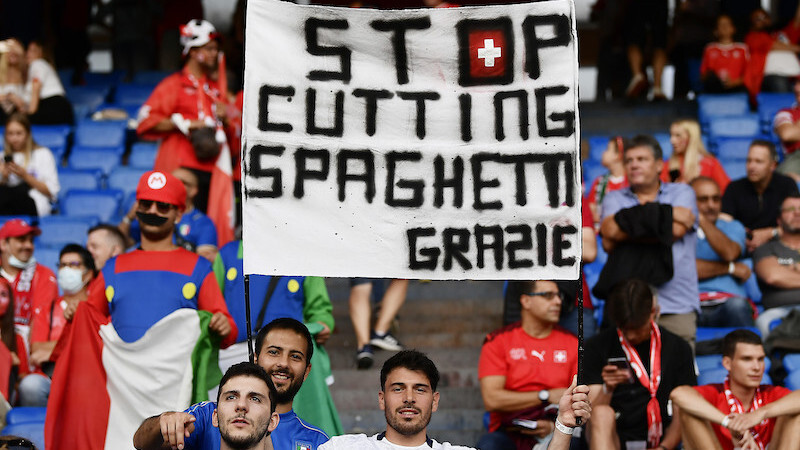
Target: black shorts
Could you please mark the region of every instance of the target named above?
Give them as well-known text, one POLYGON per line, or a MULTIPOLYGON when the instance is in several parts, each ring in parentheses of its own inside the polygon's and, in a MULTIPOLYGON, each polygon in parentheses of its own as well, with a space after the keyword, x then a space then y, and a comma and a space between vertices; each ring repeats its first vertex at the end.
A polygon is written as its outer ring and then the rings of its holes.
POLYGON ((641 48, 646 47, 648 34, 650 35, 653 48, 666 49, 667 36, 668 6, 667 0, 628 0, 623 29, 623 33, 626 45, 635 45, 641 48))

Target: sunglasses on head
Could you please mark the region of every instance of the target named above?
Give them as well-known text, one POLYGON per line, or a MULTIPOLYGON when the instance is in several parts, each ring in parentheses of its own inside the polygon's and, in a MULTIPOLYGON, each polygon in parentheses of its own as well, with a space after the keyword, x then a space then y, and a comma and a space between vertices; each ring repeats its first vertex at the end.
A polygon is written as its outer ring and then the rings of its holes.
POLYGON ((139 209, 146 211, 150 209, 154 203, 155 204, 158 212, 162 214, 166 214, 173 208, 176 206, 169 203, 153 201, 154 200, 138 200, 139 209))
POLYGON ((30 441, 26 439, 22 438, 5 438, 2 440, 0 440, 0 450, 9 449, 9 450, 22 449, 36 449, 35 445, 30 441))

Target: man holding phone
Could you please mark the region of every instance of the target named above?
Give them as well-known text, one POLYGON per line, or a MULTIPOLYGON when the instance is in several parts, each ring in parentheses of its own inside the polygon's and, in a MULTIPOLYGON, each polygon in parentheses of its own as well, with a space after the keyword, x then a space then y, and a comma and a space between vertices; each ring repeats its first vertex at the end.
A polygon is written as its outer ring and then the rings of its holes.
POLYGON ((617 328, 608 328, 586 342, 585 358, 585 381, 590 387, 590 399, 593 409, 589 432, 590 449, 645 449, 672 450, 680 443, 680 421, 671 419, 678 412, 669 406, 669 394, 678 386, 696 384, 692 352, 687 342, 678 336, 658 326, 655 321, 659 313, 659 306, 648 284, 640 280, 632 279, 620 283, 611 290, 606 308, 617 328))
POLYGON ((572 377, 577 371, 577 339, 558 324, 563 299, 555 282, 546 280, 522 281, 508 288, 520 292, 521 320, 488 334, 482 348, 479 364, 479 375, 481 392, 486 409, 490 412, 489 432, 479 440, 477 447, 483 450, 504 449, 531 449, 535 444, 546 442, 560 424, 554 420, 557 409, 554 405, 572 382, 572 377))

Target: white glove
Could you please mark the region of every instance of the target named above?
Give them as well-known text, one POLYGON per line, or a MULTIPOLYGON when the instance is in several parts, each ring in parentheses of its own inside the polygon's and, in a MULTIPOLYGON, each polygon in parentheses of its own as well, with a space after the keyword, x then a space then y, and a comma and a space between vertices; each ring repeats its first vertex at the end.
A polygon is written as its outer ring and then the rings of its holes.
POLYGON ((175 125, 184 135, 189 136, 189 129, 191 122, 189 119, 185 119, 180 113, 173 113, 170 118, 175 125))

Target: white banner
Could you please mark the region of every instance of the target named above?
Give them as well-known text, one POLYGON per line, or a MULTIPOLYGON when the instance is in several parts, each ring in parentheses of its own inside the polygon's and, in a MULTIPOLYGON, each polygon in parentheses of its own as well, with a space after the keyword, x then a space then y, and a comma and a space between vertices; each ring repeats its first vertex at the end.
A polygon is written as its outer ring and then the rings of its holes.
POLYGON ((577 45, 573 1, 550 1, 526 4, 439 9, 383 10, 306 6, 275 0, 250 0, 247 7, 243 135, 244 273, 438 279, 578 279, 581 247, 577 45))

